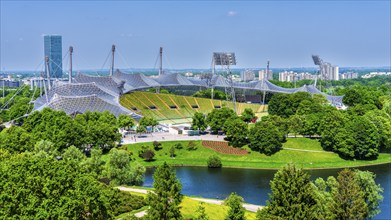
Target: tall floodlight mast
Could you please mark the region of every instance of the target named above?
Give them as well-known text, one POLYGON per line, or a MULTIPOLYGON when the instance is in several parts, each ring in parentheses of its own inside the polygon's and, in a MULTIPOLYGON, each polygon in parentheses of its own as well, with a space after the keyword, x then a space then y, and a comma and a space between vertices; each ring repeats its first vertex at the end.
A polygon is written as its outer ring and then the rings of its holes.
POLYGON ((69 59, 70 63, 69 76, 69 82, 71 85, 72 81, 72 58, 73 48, 71 45, 69 48, 70 61, 69 59))
MULTIPOLYGON (((315 65, 319 66, 319 76, 323 76, 322 75, 322 71, 323 73, 322 68, 323 62, 321 58, 320 59, 319 55, 312 55, 312 58, 315 65)), ((317 80, 318 77, 316 77, 314 85, 316 88, 317 80)), ((323 77, 319 77, 321 78, 323 77)))
POLYGON ((163 60, 162 62, 163 56, 163 47, 160 47, 159 54, 159 58, 160 62, 159 67, 159 72, 158 74, 159 76, 163 74, 163 60))
POLYGON ((112 45, 112 59, 110 71, 110 76, 113 76, 114 70, 114 59, 115 49, 115 45, 112 45))
POLYGON ((266 93, 266 89, 265 78, 267 78, 269 74, 269 69, 270 61, 267 61, 267 66, 266 73, 262 80, 262 85, 264 90, 263 91, 263 102, 262 100, 263 107, 263 111, 265 111, 265 103, 266 93))
MULTIPOLYGON (((214 52, 213 55, 213 70, 215 66, 222 66, 222 68, 226 70, 226 77, 229 81, 230 85, 230 93, 232 98, 232 102, 234 107, 234 111, 236 112, 236 104, 235 91, 233 85, 233 76, 230 70, 230 66, 232 65, 236 65, 236 60, 235 53, 231 52, 214 52)), ((212 86, 212 94, 213 92, 213 84, 212 86)))

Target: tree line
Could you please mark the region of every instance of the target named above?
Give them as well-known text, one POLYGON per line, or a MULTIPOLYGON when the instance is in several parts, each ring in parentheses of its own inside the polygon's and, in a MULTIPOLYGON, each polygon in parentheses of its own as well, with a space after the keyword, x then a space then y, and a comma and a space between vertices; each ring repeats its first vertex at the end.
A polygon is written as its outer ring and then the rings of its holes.
POLYGON ((376 159, 380 152, 389 152, 391 148, 391 97, 382 90, 373 90, 362 87, 348 88, 343 100, 349 106, 347 110, 341 110, 329 104, 326 98, 322 95, 299 92, 291 94, 274 94, 269 103, 268 109, 269 115, 263 117, 249 130, 247 123, 255 116, 249 108, 239 118, 232 109, 225 108, 215 109, 205 117, 202 113, 196 113, 193 118, 193 129, 205 130, 208 125, 213 132, 224 131, 230 144, 235 147, 242 147, 246 145, 253 150, 270 156, 282 148, 282 143, 286 141, 287 136, 293 137, 300 135, 307 137, 319 138, 323 150, 337 152, 342 158, 365 160, 376 159))

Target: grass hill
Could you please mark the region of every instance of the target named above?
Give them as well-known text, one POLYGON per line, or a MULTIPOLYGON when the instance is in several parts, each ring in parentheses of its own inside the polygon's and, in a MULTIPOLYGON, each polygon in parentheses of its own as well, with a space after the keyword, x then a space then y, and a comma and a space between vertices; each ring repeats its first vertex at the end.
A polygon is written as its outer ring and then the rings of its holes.
MULTIPOLYGON (((144 116, 152 117, 161 122, 174 124, 181 123, 190 123, 192 117, 195 112, 201 112, 206 114, 210 112, 215 108, 226 106, 226 107, 233 108, 233 104, 230 102, 219 100, 215 100, 204 98, 197 98, 189 96, 182 96, 170 94, 159 94, 148 92, 135 91, 121 96, 120 101, 121 105, 144 116)), ((245 108, 250 108, 260 117, 267 109, 267 107, 259 104, 238 103, 236 104, 237 112, 239 115, 243 112, 245 108)))

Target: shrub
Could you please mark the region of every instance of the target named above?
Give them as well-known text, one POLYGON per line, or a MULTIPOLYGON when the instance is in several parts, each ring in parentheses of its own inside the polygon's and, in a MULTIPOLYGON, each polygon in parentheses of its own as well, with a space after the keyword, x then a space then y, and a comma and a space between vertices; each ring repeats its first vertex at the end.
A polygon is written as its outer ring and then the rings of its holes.
POLYGON ((207 162, 208 168, 221 168, 222 166, 221 160, 218 156, 214 155, 213 155, 209 157, 207 162))
POLYGON ((143 156, 144 160, 150 162, 148 161, 152 161, 155 155, 155 153, 152 149, 148 149, 146 150, 145 150, 142 156, 143 156))
POLYGON ((154 141, 153 144, 155 150, 158 151, 162 149, 162 145, 161 147, 162 144, 157 141, 154 141))
POLYGON ((192 150, 196 150, 197 148, 196 143, 193 141, 191 141, 188 143, 187 150, 191 151, 192 150))
POLYGON ((141 146, 141 150, 138 151, 138 156, 141 158, 143 158, 143 155, 146 150, 149 149, 147 146, 141 146))
POLYGON ((173 145, 170 149, 170 157, 175 157, 176 156, 175 153, 175 148, 173 145))
POLYGON ((174 145, 176 149, 183 149, 183 145, 180 143, 178 143, 174 145))
POLYGON ((125 192, 121 192, 121 190, 118 194, 119 199, 118 197, 119 202, 118 206, 114 206, 114 210, 115 215, 119 215, 123 213, 130 212, 134 210, 136 210, 146 205, 146 203, 145 199, 141 196, 132 195, 132 194, 125 192))

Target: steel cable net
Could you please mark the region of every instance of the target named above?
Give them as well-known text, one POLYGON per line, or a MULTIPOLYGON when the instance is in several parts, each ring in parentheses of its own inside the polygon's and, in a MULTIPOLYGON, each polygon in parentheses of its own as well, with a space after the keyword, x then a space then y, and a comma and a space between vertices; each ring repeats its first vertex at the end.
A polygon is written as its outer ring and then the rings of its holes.
MULTIPOLYGON (((129 74, 117 70, 112 76, 101 76, 101 77, 78 74, 73 81, 76 83, 58 83, 48 92, 47 96, 44 94, 35 101, 34 109, 39 110, 45 107, 49 107, 58 110, 63 110, 68 114, 83 113, 87 111, 98 111, 102 112, 108 110, 117 116, 120 114, 129 114, 137 120, 141 118, 141 116, 121 106, 119 102, 119 98, 121 94, 136 90, 155 87, 182 86, 199 86, 207 88, 214 87, 226 88, 231 87, 229 80, 220 75, 214 75, 209 82, 205 79, 190 77, 186 77, 178 73, 172 74, 163 74, 156 78, 150 78, 141 73, 129 74)), ((332 104, 341 104, 343 96, 334 96, 328 95, 320 91, 313 85, 306 85, 299 88, 285 88, 275 85, 267 80, 247 82, 233 82, 233 89, 246 89, 276 93, 284 93, 289 94, 297 92, 308 92, 312 94, 323 94, 332 104)))
POLYGON ((163 74, 158 77, 154 80, 160 84, 160 86, 194 86, 194 84, 186 77, 178 73, 173 73, 175 74, 163 74))
MULTIPOLYGON (((105 101, 111 103, 115 104, 117 102, 118 96, 114 96, 106 92, 101 89, 93 82, 91 83, 71 83, 73 84, 66 83, 58 84, 49 91, 48 90, 47 96, 47 100, 51 101, 56 94, 61 96, 74 97, 93 95, 95 95, 105 101)), ((34 109, 40 108, 42 105, 46 104, 46 95, 43 95, 36 100, 35 103, 34 109)))
POLYGON ((113 80, 113 77, 109 76, 95 76, 87 75, 79 73, 75 78, 74 81, 77 83, 96 83, 97 86, 103 90, 113 95, 119 95, 122 93, 122 89, 120 84, 119 84, 113 80))
POLYGON ((75 96, 66 96, 54 95, 54 96, 47 106, 53 109, 58 110, 62 110, 69 114, 73 114, 84 113, 88 111, 96 111, 100 112, 109 111, 116 116, 118 116, 121 114, 131 115, 132 117, 136 119, 140 118, 140 116, 135 114, 123 107, 115 104, 110 103, 102 99, 95 95, 83 96, 73 97, 75 96))

